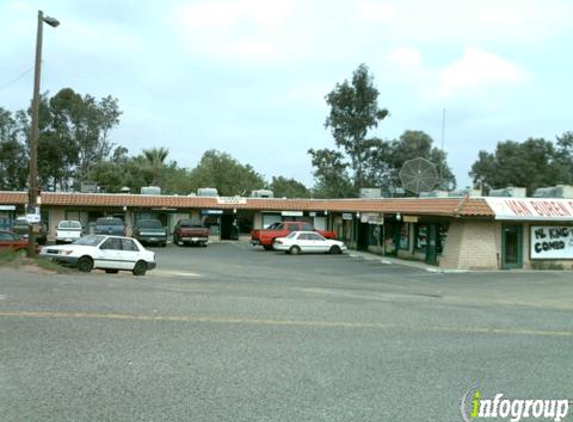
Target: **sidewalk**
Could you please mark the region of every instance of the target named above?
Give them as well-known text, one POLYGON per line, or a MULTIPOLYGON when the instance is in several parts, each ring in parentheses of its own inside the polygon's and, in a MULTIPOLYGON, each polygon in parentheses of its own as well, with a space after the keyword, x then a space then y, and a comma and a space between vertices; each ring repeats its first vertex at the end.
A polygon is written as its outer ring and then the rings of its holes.
POLYGON ((400 259, 392 257, 387 257, 368 252, 364 252, 355 250, 348 250, 349 256, 360 259, 373 261, 377 261, 384 264, 391 265, 398 265, 421 269, 430 272, 467 272, 466 270, 448 269, 441 268, 437 266, 430 265, 420 261, 408 260, 400 259))

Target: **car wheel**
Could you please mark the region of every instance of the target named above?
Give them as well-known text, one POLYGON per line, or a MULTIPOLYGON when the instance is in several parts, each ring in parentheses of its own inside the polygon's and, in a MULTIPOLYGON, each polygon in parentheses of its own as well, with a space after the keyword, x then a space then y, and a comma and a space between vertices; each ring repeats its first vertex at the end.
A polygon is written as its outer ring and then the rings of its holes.
POLYGON ((334 254, 337 255, 342 253, 342 251, 340 247, 336 245, 335 245, 331 247, 329 251, 330 254, 334 254))
POLYGON ((93 261, 90 257, 86 256, 80 258, 77 262, 76 266, 79 271, 88 273, 92 271, 94 265, 93 261))
POLYGON ((263 245, 265 251, 266 250, 268 251, 273 250, 273 246, 271 245, 263 245))
POLYGON ((293 246, 289 249, 289 253, 293 255, 297 255, 301 253, 301 251, 300 247, 296 246, 293 246))
POLYGON ((143 261, 138 261, 132 271, 135 276, 143 276, 146 274, 147 268, 147 264, 143 261))
POLYGON ((105 272, 109 274, 115 274, 119 272, 119 270, 111 269, 106 269, 105 272))

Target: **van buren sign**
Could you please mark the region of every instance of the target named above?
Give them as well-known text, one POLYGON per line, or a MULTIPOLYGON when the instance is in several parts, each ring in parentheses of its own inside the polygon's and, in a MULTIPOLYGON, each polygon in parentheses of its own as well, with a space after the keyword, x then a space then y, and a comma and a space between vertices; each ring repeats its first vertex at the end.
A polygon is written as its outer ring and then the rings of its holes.
POLYGON ((552 199, 530 198, 488 198, 484 198, 494 213, 497 220, 517 220, 540 221, 573 221, 573 199, 552 199))

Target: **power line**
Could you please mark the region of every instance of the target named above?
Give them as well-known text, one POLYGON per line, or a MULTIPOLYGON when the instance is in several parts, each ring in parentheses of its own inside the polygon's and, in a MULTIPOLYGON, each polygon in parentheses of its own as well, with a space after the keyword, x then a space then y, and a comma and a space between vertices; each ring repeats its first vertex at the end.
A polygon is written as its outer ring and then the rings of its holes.
POLYGON ((2 90, 12 85, 17 82, 23 78, 28 74, 32 72, 34 68, 34 66, 32 66, 27 70, 25 71, 15 78, 7 83, 3 85, 0 85, 0 90, 2 90))

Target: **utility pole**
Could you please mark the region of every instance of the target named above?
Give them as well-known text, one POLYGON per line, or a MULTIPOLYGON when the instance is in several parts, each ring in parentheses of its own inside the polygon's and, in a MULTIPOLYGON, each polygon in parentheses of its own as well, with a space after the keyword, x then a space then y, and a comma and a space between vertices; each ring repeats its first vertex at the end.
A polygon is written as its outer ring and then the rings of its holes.
MULTIPOLYGON (((50 17, 44 17, 43 13, 40 9, 38 14, 36 49, 35 63, 34 84, 32 106, 32 117, 29 144, 29 156, 30 160, 29 167, 29 178, 28 209, 25 210, 27 215, 30 211, 35 210, 38 205, 37 166, 38 127, 39 115, 39 102, 41 74, 42 47, 43 27, 44 22, 53 27, 59 26, 59 21, 50 17)), ((36 233, 34 229, 34 224, 29 224, 28 235, 28 257, 34 257, 36 250, 36 233)))

